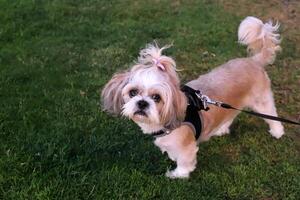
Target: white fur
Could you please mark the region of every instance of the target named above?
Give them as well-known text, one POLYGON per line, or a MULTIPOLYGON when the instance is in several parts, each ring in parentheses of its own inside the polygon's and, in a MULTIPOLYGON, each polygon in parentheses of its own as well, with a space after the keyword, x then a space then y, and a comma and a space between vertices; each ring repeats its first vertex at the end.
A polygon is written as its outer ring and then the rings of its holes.
POLYGON ((280 24, 277 22, 274 26, 271 20, 264 24, 260 19, 253 17, 249 16, 244 19, 241 23, 239 27, 238 33, 238 37, 239 43, 243 44, 248 46, 248 51, 250 55, 254 55, 252 59, 259 63, 262 65, 271 64, 275 61, 276 53, 281 50, 279 45, 281 41, 280 36, 277 32, 279 28, 280 24))
POLYGON ((137 121, 136 123, 139 125, 143 132, 143 133, 148 134, 154 133, 159 131, 163 129, 164 128, 163 125, 155 123, 149 124, 150 123, 145 123, 137 121))
POLYGON ((234 120, 230 120, 221 125, 221 127, 217 129, 215 133, 213 134, 216 136, 221 136, 227 134, 231 133, 230 132, 230 129, 229 128, 233 121, 234 120))
POLYGON ((155 108, 155 105, 153 101, 148 97, 143 97, 140 95, 139 95, 127 100, 129 101, 125 103, 122 110, 122 115, 128 117, 132 119, 134 114, 138 109, 137 106, 137 102, 141 100, 144 100, 149 103, 149 108, 145 110, 145 111, 148 116, 147 118, 142 116, 139 117, 139 121, 136 121, 141 127, 144 133, 152 133, 156 131, 156 128, 150 128, 150 126, 158 127, 162 127, 161 123, 160 125, 159 114, 155 108))
POLYGON ((144 89, 148 89, 147 90, 151 88, 155 85, 157 85, 161 84, 161 83, 164 78, 163 76, 150 68, 146 68, 148 69, 140 70, 139 70, 134 73, 133 74, 131 80, 129 81, 133 84, 142 86, 144 89))
POLYGON ((248 45, 254 42, 259 39, 265 40, 263 39, 267 37, 272 40, 275 44, 279 44, 281 40, 280 39, 280 34, 275 33, 278 31, 279 27, 280 26, 278 22, 274 25, 272 25, 272 21, 270 21, 264 24, 260 19, 250 16, 244 19, 241 23, 238 30, 238 39, 241 44, 248 45))
POLYGON ((140 51, 140 55, 138 58, 138 63, 144 65, 152 65, 153 63, 153 59, 162 60, 166 60, 175 68, 176 68, 176 64, 174 60, 171 58, 167 56, 162 55, 162 51, 170 47, 172 45, 168 45, 161 48, 158 48, 157 44, 153 45, 154 44, 147 44, 145 49, 143 49, 140 51))

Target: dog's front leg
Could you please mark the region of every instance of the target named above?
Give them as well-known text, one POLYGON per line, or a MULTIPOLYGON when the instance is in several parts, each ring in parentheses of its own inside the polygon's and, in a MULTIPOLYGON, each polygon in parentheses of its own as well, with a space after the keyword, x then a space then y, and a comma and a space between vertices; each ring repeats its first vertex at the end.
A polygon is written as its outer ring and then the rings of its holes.
POLYGON ((198 149, 197 145, 196 144, 191 144, 187 146, 183 147, 180 148, 183 148, 178 150, 172 151, 173 150, 167 151, 169 156, 173 161, 174 157, 177 164, 177 166, 174 170, 168 171, 166 172, 166 176, 170 178, 188 178, 191 171, 192 172, 196 167, 197 160, 196 157, 198 149), (173 155, 176 153, 178 155, 173 155))
POLYGON ((190 173, 196 168, 197 159, 196 159, 198 148, 192 130, 187 126, 181 126, 181 127, 173 131, 170 135, 155 139, 155 143, 163 152, 166 151, 168 155, 171 160, 176 161, 177 167, 173 170, 166 172, 166 176, 170 178, 188 178, 190 173))

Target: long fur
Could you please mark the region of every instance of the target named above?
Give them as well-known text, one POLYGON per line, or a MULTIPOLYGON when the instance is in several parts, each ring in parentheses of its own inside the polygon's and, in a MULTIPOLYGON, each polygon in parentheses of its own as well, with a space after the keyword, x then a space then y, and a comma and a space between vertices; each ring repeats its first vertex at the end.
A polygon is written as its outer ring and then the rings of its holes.
POLYGON ((103 110, 108 112, 112 114, 118 115, 120 114, 122 110, 122 106, 124 105, 124 101, 122 97, 122 90, 126 85, 129 82, 130 74, 129 72, 121 72, 123 73, 118 73, 113 76, 111 80, 107 83, 102 91, 101 96, 101 102, 103 110))
POLYGON ((176 72, 176 63, 172 58, 168 56, 162 55, 163 50, 168 48, 172 45, 169 45, 159 48, 155 42, 154 44, 147 44, 145 48, 141 50, 139 55, 137 64, 133 66, 131 72, 133 73, 139 71, 139 72, 144 71, 148 73, 154 72, 163 76, 160 86, 166 95, 163 107, 161 111, 161 121, 165 127, 172 128, 178 127, 178 126, 183 119, 185 115, 186 99, 184 95, 180 89, 180 81, 178 76, 176 72), (153 59, 158 59, 165 69, 164 71, 153 65, 153 59), (173 84, 169 84, 170 81, 173 84))
POLYGON ((279 45, 281 41, 280 36, 277 32, 280 26, 278 22, 274 25, 271 20, 264 24, 260 19, 250 16, 242 21, 239 27, 238 33, 238 37, 239 43, 243 44, 248 46, 248 51, 251 56, 254 56, 254 59, 259 62, 263 65, 271 64, 274 62, 277 52, 281 50, 279 45))
MULTIPOLYGON (((114 113, 121 113, 136 122, 141 128, 144 133, 150 134, 165 128, 171 129, 171 133, 162 137, 156 138, 154 142, 162 152, 167 152, 169 158, 177 163, 177 168, 171 171, 167 171, 166 175, 171 178, 187 178, 196 167, 197 160, 198 142, 206 141, 213 136, 219 136, 230 133, 230 126, 234 119, 240 113, 233 110, 226 110, 211 106, 209 112, 202 112, 203 124, 203 129, 200 138, 196 142, 192 128, 181 122, 185 116, 185 111, 187 104, 187 100, 184 94, 180 90, 180 82, 177 74, 175 61, 170 57, 161 54, 168 46, 160 48, 155 44, 148 44, 146 48, 140 51, 140 55, 136 64, 132 67, 130 71, 115 75, 108 83, 105 87, 102 93, 104 109, 114 113), (147 102, 147 108, 139 108, 139 101, 147 102), (160 95, 162 101, 155 101, 153 94, 160 95), (144 109, 141 115, 135 113, 140 113, 140 109, 144 109), (131 91, 136 91, 133 96, 131 91)), ((205 74, 185 84, 195 89, 199 90, 213 99, 225 102, 242 109, 246 107, 258 112, 277 116, 270 80, 264 68, 268 64, 272 63, 276 57, 276 53, 280 50, 280 36, 277 32, 279 27, 278 23, 274 25, 270 22, 264 23, 260 20, 254 17, 246 17, 239 26, 238 37, 240 43, 248 46, 249 57, 233 59, 205 74)), ((278 139, 284 134, 284 128, 280 122, 269 120, 265 120, 269 126, 269 131, 272 136, 278 139)))
POLYGON ((141 69, 142 68, 148 68, 150 67, 156 70, 158 70, 158 68, 154 66, 153 65, 153 59, 155 59, 159 60, 161 64, 165 67, 165 71, 164 72, 168 74, 170 79, 175 85, 179 85, 180 81, 178 76, 176 72, 176 64, 173 58, 161 54, 166 49, 167 49, 172 46, 170 45, 166 45, 161 48, 155 43, 152 44, 147 44, 145 48, 140 51, 137 63, 132 67, 131 71, 133 72, 141 69))
MULTIPOLYGON (((105 85, 101 95, 103 110, 107 111, 113 114, 121 114, 130 118, 133 117, 132 109, 136 103, 132 102, 126 102, 123 100, 129 101, 128 93, 131 87, 142 87, 143 85, 146 87, 153 86, 155 79, 159 79, 156 83, 156 88, 160 88, 164 92, 161 94, 164 98, 164 103, 161 109, 159 119, 149 121, 149 119, 153 119, 158 117, 151 115, 147 121, 153 123, 157 121, 161 122, 160 126, 154 125, 161 128, 161 126, 167 127, 173 129, 179 126, 185 115, 186 99, 180 88, 180 81, 176 72, 176 62, 170 57, 162 55, 163 50, 167 49, 170 46, 166 46, 159 48, 156 43, 146 45, 146 48, 142 49, 136 63, 129 71, 121 73, 115 74, 111 80, 105 85), (153 59, 159 60, 160 63, 164 66, 164 70, 162 70, 153 64, 153 59), (144 81, 139 82, 140 77, 144 77, 144 81)), ((135 101, 140 100, 144 98, 135 98, 135 101)), ((151 112, 153 115, 158 112, 151 112)))

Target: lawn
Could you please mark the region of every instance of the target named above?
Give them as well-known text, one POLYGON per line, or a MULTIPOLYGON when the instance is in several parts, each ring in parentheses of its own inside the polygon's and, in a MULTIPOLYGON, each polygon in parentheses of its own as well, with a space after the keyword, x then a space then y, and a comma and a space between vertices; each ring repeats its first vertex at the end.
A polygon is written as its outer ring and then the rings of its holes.
POLYGON ((219 1, 201 0, 177 1, 167 0, 111 0, 54 0, 50 1, 42 0, 0 0, 0 199, 174 199, 300 199, 300 128, 292 125, 285 125, 286 135, 279 140, 272 138, 268 132, 268 127, 262 120, 244 115, 240 115, 233 125, 231 135, 213 138, 208 142, 199 145, 197 168, 188 180, 170 180, 163 175, 168 168, 173 168, 174 164, 153 145, 153 138, 145 136, 134 123, 126 119, 113 117, 101 111, 99 102, 101 89, 116 71, 128 68, 137 57, 139 50, 155 39, 161 44, 174 43, 173 48, 166 50, 167 54, 175 58, 183 82, 193 78, 232 58, 246 56, 246 49, 237 44, 237 29, 240 22, 245 16, 254 15, 263 19, 274 18, 282 23, 281 32, 283 36, 282 45, 283 50, 274 65, 267 67, 272 83, 279 114, 292 120, 300 120, 300 41, 299 19, 300 3, 295 1, 282 1, 276 0, 269 2, 238 0, 219 1))

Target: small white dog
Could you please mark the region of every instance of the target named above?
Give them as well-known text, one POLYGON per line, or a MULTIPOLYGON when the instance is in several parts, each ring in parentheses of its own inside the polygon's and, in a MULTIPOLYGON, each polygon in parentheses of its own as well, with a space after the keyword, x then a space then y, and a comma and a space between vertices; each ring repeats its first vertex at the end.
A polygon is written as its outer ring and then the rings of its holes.
MULTIPOLYGON (((212 136, 218 136, 229 133, 229 128, 232 122, 239 112, 234 110, 228 110, 212 106, 209 111, 198 112, 202 120, 202 130, 199 138, 195 140, 195 128, 189 124, 183 122, 188 104, 188 99, 180 88, 180 82, 176 72, 174 59, 161 54, 166 47, 160 48, 151 44, 141 51, 137 63, 128 71, 116 74, 106 85, 102 92, 102 103, 104 110, 116 114, 120 114, 129 118, 139 125, 145 134, 162 133, 153 141, 163 152, 167 152, 170 159, 177 162, 177 168, 171 171, 167 171, 166 175, 171 178, 186 178, 196 167, 196 156, 198 149, 197 142, 206 141, 212 136)), ((277 116, 269 79, 264 67, 274 61, 276 54, 280 49, 280 35, 276 33, 279 27, 278 23, 273 25, 271 21, 265 24, 260 20, 254 17, 246 17, 240 25, 238 31, 239 43, 248 45, 249 57, 233 59, 208 73, 185 84, 194 89, 199 90, 212 99, 224 102, 241 109, 246 107, 261 113, 277 116)), ((280 122, 265 119, 269 126, 271 135, 279 139, 284 133, 284 128, 280 122)))

